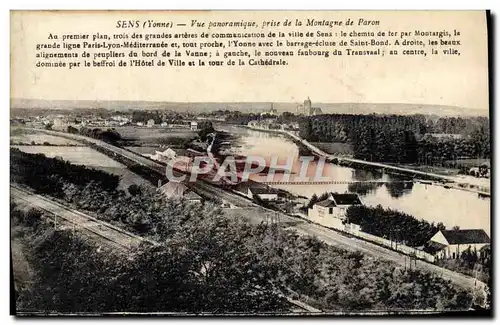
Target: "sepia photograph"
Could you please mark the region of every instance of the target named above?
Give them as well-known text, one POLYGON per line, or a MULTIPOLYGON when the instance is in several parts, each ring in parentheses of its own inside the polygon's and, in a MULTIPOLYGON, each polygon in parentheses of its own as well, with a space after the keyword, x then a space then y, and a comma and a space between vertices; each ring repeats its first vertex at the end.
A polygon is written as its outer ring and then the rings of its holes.
POLYGON ((492 166, 489 58, 491 15, 486 11, 21 11, 10 11, 10 270, 11 300, 17 316, 159 315, 164 316, 492 316, 491 192, 492 166))

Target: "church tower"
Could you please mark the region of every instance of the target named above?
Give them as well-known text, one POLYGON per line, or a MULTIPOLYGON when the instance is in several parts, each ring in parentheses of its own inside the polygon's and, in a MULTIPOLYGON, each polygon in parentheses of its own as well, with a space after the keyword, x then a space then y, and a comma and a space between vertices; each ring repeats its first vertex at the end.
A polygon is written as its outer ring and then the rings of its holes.
POLYGON ((309 97, 305 100, 304 101, 303 110, 303 114, 307 116, 310 116, 312 112, 311 113, 311 108, 312 104, 310 99, 309 97))

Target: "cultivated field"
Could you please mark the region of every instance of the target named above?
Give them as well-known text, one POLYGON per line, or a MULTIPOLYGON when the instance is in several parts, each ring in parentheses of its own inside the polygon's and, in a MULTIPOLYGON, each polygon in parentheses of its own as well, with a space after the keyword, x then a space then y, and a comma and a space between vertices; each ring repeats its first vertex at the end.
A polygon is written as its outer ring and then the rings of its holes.
POLYGON ((49 144, 59 146, 82 146, 82 144, 72 140, 45 134, 26 134, 22 135, 10 136, 10 142, 13 144, 45 144, 45 145, 49 144))
POLYGON ((140 185, 147 187, 154 187, 151 183, 138 175, 125 168, 107 167, 98 167, 98 169, 105 171, 111 174, 118 175, 120 176, 120 183, 118 189, 122 190, 127 191, 128 187, 133 184, 140 185))
POLYGON ((13 145, 12 147, 28 153, 41 153, 49 157, 56 157, 58 156, 75 164, 84 165, 88 167, 105 167, 126 168, 125 166, 115 161, 101 153, 88 147, 67 147, 45 146, 19 146, 13 145))
POLYGON ((121 176, 120 180, 119 189, 126 190, 130 185, 134 184, 148 186, 152 186, 148 181, 136 174, 128 170, 126 166, 113 160, 107 156, 95 150, 88 147, 68 147, 46 146, 17 146, 13 145, 12 147, 28 153, 40 153, 44 154, 48 157, 60 157, 74 164, 84 165, 88 167, 105 171, 117 175, 121 176))
POLYGON ((149 128, 147 127, 123 126, 125 127, 115 127, 115 130, 120 134, 123 139, 127 140, 130 144, 144 146, 153 146, 166 145, 177 146, 197 136, 197 131, 192 131, 187 128, 176 128, 154 127, 149 128))
POLYGON ((10 143, 15 144, 35 144, 39 145, 43 144, 47 144, 62 146, 81 146, 82 144, 76 141, 46 134, 38 133, 34 131, 21 128, 12 128, 10 134, 10 143))

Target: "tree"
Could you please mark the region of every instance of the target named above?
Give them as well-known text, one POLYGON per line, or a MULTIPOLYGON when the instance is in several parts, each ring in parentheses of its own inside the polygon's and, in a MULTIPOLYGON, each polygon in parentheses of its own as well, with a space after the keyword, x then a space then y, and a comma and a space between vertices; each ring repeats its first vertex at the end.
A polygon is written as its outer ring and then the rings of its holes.
POLYGON ((307 203, 307 208, 311 209, 312 208, 314 204, 318 202, 318 197, 315 192, 311 197, 308 204, 307 203))
POLYGON ((78 132, 80 131, 76 128, 70 125, 67 128, 67 133, 76 134, 80 133, 78 132))
POLYGON ((142 191, 140 186, 139 186, 135 184, 131 184, 128 188, 128 191, 130 195, 135 196, 140 195, 142 191))
POLYGON ((42 212, 39 210, 35 208, 31 208, 26 212, 25 217, 26 223, 31 226, 37 225, 40 221, 42 216, 42 212))

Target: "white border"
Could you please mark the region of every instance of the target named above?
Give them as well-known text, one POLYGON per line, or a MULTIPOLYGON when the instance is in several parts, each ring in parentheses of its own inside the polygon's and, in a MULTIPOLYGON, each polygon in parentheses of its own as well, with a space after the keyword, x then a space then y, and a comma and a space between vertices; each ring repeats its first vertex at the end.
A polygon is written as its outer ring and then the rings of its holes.
MULTIPOLYGON (((369 1, 351 0, 342 2, 334 1, 319 1, 315 0, 301 1, 257 0, 249 2, 229 2, 221 0, 203 1, 184 0, 173 3, 147 0, 133 1, 117 1, 89 0, 76 2, 62 1, 37 1, 2 1, 1 5, 2 9, 0 17, 1 33, 3 48, 0 52, 0 60, 2 68, 2 103, 6 104, 1 110, 0 127, 2 148, 5 148, 5 154, 0 156, 1 169, 0 184, 2 184, 0 197, 4 211, 7 211, 9 204, 9 186, 9 158, 7 151, 9 144, 9 107, 10 103, 9 76, 9 53, 10 49, 9 38, 9 10, 14 9, 34 10, 39 9, 143 9, 254 9, 269 10, 273 9, 290 10, 298 9, 303 10, 323 9, 348 10, 374 9, 378 10, 387 9, 409 10, 414 9, 453 9, 457 10, 474 9, 492 9, 492 13, 496 14, 495 35, 494 44, 498 43, 499 34, 498 29, 500 11, 499 7, 500 1, 495 0, 477 1, 451 1, 447 2, 432 0, 408 1, 369 1)), ((10 252, 9 219, 7 212, 2 217, 4 233, 1 250, 0 261, 4 262, 1 269, 2 289, 0 297, 3 317, 2 322, 14 323, 15 319, 9 316, 10 294, 9 270, 8 265, 10 252)), ((367 321, 386 322, 386 319, 360 319, 356 320, 338 319, 279 319, 280 321, 309 322, 315 321, 353 322, 363 323, 367 321)), ((494 114, 496 128, 493 138, 497 141, 493 152, 497 152, 500 140, 500 131, 498 125, 498 114, 494 114)), ((218 322, 223 319, 191 319, 181 320, 185 322, 203 321, 218 322)), ((244 320, 253 322, 266 323, 277 319, 262 319, 258 318, 244 320)), ((438 323, 438 319, 414 319, 418 321, 424 321, 429 324, 438 323)), ((95 322, 108 322, 125 319, 91 319, 95 322)), ((496 221, 493 238, 496 239, 500 221, 496 221)), ((499 95, 499 83, 495 82, 495 89, 489 89, 499 95)), ((142 319, 128 320, 128 322, 139 324, 144 323, 142 319)), ((24 320, 23 324, 34 323, 40 319, 24 320)), ((499 166, 498 158, 494 166, 496 175, 499 166)), ((495 273, 496 293, 498 293, 498 280, 495 273)), ((178 322, 172 319, 161 319, 161 321, 178 322)), ((496 51, 495 60, 498 66, 498 51, 496 51)), ((495 271, 500 268, 499 264, 495 262, 495 271)), ((391 320, 400 323, 404 319, 395 319, 391 320)), ((495 183, 494 188, 495 194, 498 188, 495 183)), ((454 319, 449 319, 445 322, 454 322, 454 319)), ((238 320, 228 318, 229 322, 238 320)), ((493 298, 498 301, 498 294, 493 298)), ((477 322, 470 319, 466 321, 477 322)), ((493 70, 489 73, 495 74, 493 70)))

